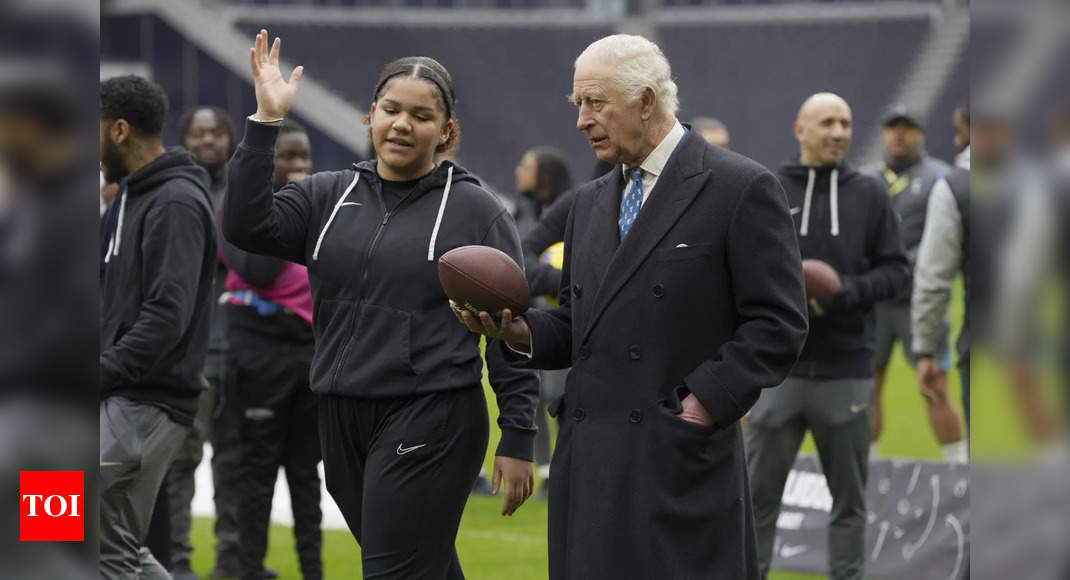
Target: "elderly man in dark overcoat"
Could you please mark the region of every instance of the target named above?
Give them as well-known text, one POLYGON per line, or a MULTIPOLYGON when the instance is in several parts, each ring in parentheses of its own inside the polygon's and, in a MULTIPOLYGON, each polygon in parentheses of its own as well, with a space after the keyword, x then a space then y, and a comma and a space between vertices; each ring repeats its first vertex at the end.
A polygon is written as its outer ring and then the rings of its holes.
POLYGON ((469 329, 508 341, 509 355, 523 364, 546 369, 572 367, 565 394, 551 406, 561 426, 554 457, 549 510, 549 565, 550 579, 633 578, 758 579, 753 517, 739 420, 766 389, 782 382, 801 352, 808 326, 800 255, 785 194, 772 172, 744 156, 710 145, 676 120, 677 92, 668 61, 658 46, 640 36, 614 35, 594 42, 576 59, 572 99, 578 109, 577 126, 599 159, 617 164, 617 169, 579 188, 567 225, 559 309, 529 312, 515 319, 507 309, 497 321, 487 313, 457 312, 469 329))

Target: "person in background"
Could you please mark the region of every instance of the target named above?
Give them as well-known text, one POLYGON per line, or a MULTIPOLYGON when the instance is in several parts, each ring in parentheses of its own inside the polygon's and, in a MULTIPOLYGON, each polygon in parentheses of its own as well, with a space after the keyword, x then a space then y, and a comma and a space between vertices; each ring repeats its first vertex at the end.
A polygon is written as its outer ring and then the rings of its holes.
MULTIPOLYGON (((233 403, 234 394, 226 389, 227 364, 224 314, 217 304, 223 291, 228 269, 220 262, 215 278, 211 336, 204 371, 208 389, 201 397, 194 428, 183 443, 166 479, 170 498, 171 551, 174 565, 171 571, 177 580, 197 580, 189 564, 193 548, 190 540, 191 504, 195 491, 194 474, 203 457, 204 442, 209 441, 212 446, 211 462, 215 512, 214 533, 216 539, 214 567, 208 575, 213 578, 233 578, 240 574, 240 538, 237 509, 242 483, 238 478, 240 447, 239 437, 240 411, 233 403)), ((179 119, 177 126, 180 145, 192 153, 197 163, 207 171, 211 179, 210 191, 217 224, 226 188, 226 165, 236 146, 234 124, 229 115, 219 106, 203 105, 186 110, 179 119)), ((277 576, 273 570, 267 570, 267 579, 277 576)))
POLYGON ((801 258, 823 260, 838 273, 843 287, 829 298, 809 298, 809 333, 802 352, 782 385, 764 392, 750 413, 746 433, 746 447, 754 503, 761 574, 767 574, 772 561, 775 533, 785 484, 807 430, 812 434, 832 499, 828 528, 828 576, 833 580, 861 580, 864 573, 866 513, 865 494, 868 471, 870 408, 873 386, 873 304, 899 294, 909 281, 909 264, 901 244, 896 215, 881 180, 858 172, 845 162, 853 131, 851 108, 840 96, 825 92, 811 95, 800 108, 793 128, 800 154, 777 169, 794 218, 801 258))
POLYGON ((526 274, 532 295, 550 295, 556 299, 560 286, 562 267, 554 264, 563 260, 563 246, 557 247, 563 240, 568 217, 575 199, 575 189, 563 192, 547 207, 541 212, 539 221, 522 237, 522 245, 525 258, 526 274))
MULTIPOLYGON (((884 160, 874 165, 863 168, 862 172, 881 180, 886 186, 899 222, 901 240, 913 268, 926 220, 929 196, 935 184, 950 171, 949 165, 925 153, 923 123, 919 116, 905 106, 898 105, 885 115, 881 134, 885 152, 884 160)), ((871 414, 871 441, 875 448, 882 432, 883 423, 882 396, 888 366, 896 343, 901 344, 906 359, 913 367, 917 360, 911 337, 911 292, 909 283, 898 295, 889 300, 878 302, 875 308, 876 330, 874 392, 871 414)), ((924 395, 930 427, 942 448, 945 460, 966 462, 968 453, 959 415, 948 398, 934 395, 946 392, 946 384, 924 395)), ((949 338, 950 321, 945 318, 943 326, 943 338, 932 352, 925 352, 940 364, 941 373, 946 373, 951 363, 949 338)), ((941 374, 929 380, 944 380, 946 375, 941 374)))
POLYGON ((522 201, 518 210, 513 213, 518 229, 522 236, 533 228, 546 208, 562 193, 571 188, 572 183, 567 161, 562 153, 553 147, 542 146, 530 149, 523 154, 514 171, 516 189, 522 201))
POLYGON ((227 163, 236 145, 236 138, 234 124, 228 113, 217 105, 203 105, 188 109, 179 118, 177 124, 177 132, 181 146, 192 153, 199 164, 208 171, 211 181, 210 189, 215 207, 221 206, 226 189, 226 173, 227 163))
POLYGON ((100 496, 100 573, 104 578, 171 577, 143 545, 161 483, 176 452, 192 426, 204 385, 201 373, 208 345, 214 274, 217 267, 218 240, 208 190, 208 176, 188 152, 180 149, 164 150, 161 135, 168 100, 160 87, 140 77, 129 75, 103 80, 100 91, 100 156, 106 182, 127 181, 105 215, 100 318, 100 465, 98 485, 100 496))
POLYGON ((1005 373, 1004 379, 1022 430, 1042 455, 1054 459, 1067 457, 1066 439, 1068 371, 1070 367, 1070 326, 1066 326, 1070 309, 1063 307, 1062 329, 1054 331, 1044 327, 1053 322, 1058 304, 1068 304, 1070 272, 1067 226, 1070 221, 1070 106, 1064 104, 1049 112, 1047 128, 1050 150, 1045 157, 1034 158, 1019 149, 1017 136, 1005 118, 982 108, 975 117, 973 140, 974 154, 970 193, 970 218, 985 235, 973 237, 969 251, 970 270, 987 265, 994 277, 981 281, 983 270, 971 276, 971 290, 989 284, 988 295, 972 302, 973 346, 987 338, 996 351, 1005 373), (983 304, 989 311, 987 317, 976 314, 983 304), (1053 364, 1047 362, 1044 352, 1053 352, 1053 364), (993 229, 993 222, 1005 228, 1003 232, 993 229), (993 230, 1002 237, 992 239, 993 230), (989 327, 978 329, 978 321, 989 327))
MULTIPOLYGON (((552 207, 565 208, 563 217, 567 218, 567 212, 573 198, 571 175, 564 155, 552 147, 537 147, 525 152, 515 170, 516 187, 526 202, 523 210, 516 214, 517 226, 523 241, 531 232, 536 231, 552 207)), ((537 296, 551 294, 556 297, 561 270, 545 263, 540 258, 545 250, 552 245, 563 240, 564 220, 559 220, 561 227, 546 240, 545 246, 530 251, 525 249, 525 269, 532 295, 537 296)))
MULTIPOLYGON (((245 580, 259 580, 264 577, 264 560, 268 547, 268 531, 274 490, 280 467, 285 471, 293 512, 295 540, 302 577, 306 580, 318 580, 323 577, 320 496, 321 482, 317 466, 321 458, 316 414, 317 396, 309 388, 309 373, 314 347, 312 323, 312 299, 306 267, 274 257, 250 254, 227 242, 223 243, 224 261, 228 268, 223 304, 227 327, 229 387, 241 412, 239 439, 241 445, 239 479, 244 483, 237 510, 241 527, 241 577, 245 580)), ((311 170, 311 150, 308 135, 301 125, 289 120, 280 128, 276 142, 273 184, 275 191, 308 175, 311 170)))
MULTIPOLYGON (((566 159, 557 149, 545 146, 532 148, 523 155, 515 170, 516 188, 527 202, 528 211, 518 216, 517 223, 524 250, 525 272, 533 298, 533 307, 547 309, 556 307, 563 257, 564 221, 547 246, 531 252, 526 244, 527 235, 537 230, 547 212, 564 197, 567 208, 573 197, 571 190, 572 182, 566 159)), ((539 408, 536 414, 535 462, 538 466, 537 477, 542 483, 536 499, 547 499, 553 439, 547 415, 548 405, 563 394, 568 371, 564 369, 539 370, 540 384, 539 408)))
POLYGON ((699 116, 692 119, 691 124, 691 129, 697 131, 709 144, 720 147, 728 148, 729 144, 729 131, 723 122, 716 118, 699 116))
MULTIPOLYGON (((964 308, 960 333, 957 342, 958 366, 961 384, 961 398, 968 432, 970 421, 969 397, 970 387, 970 306, 972 273, 969 268, 970 242, 969 169, 957 166, 935 184, 929 197, 925 227, 919 246, 915 265, 911 305, 911 314, 913 343, 910 348, 917 354, 917 381, 922 394, 927 398, 947 398, 947 381, 936 357, 948 312, 952 286, 957 275, 962 274, 965 287, 964 308)), ((960 126, 962 107, 953 112, 955 143, 961 153, 968 149, 968 128, 963 142, 960 126)))

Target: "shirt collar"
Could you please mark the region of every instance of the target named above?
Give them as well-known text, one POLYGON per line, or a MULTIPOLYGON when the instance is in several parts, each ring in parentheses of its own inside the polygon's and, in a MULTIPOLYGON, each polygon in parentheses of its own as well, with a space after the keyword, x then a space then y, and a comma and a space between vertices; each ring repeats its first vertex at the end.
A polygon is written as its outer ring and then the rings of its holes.
MULTIPOLYGON (((686 132, 679 120, 675 120, 672 128, 659 144, 647 157, 640 166, 645 172, 657 177, 664 169, 669 159, 686 132)), ((626 166, 622 165, 622 170, 626 180, 630 179, 628 172, 630 168, 626 166)))

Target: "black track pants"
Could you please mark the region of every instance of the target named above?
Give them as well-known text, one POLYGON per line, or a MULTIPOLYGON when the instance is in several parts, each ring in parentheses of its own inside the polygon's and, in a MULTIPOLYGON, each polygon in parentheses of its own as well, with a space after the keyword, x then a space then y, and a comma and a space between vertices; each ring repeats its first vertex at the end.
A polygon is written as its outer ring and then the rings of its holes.
POLYGON ((327 486, 362 549, 363 576, 366 580, 387 579, 463 579, 454 544, 463 510, 485 455, 489 433, 486 401, 479 384, 469 388, 396 399, 372 400, 322 395, 319 405, 319 424, 327 486))

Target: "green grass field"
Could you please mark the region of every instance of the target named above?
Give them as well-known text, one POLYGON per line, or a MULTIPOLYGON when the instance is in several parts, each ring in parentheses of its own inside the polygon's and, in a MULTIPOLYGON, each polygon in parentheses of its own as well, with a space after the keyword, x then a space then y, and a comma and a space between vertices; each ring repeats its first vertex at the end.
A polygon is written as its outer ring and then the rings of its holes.
MULTIPOLYGON (((530 500, 511 519, 500 516, 501 499, 473 496, 468 503, 456 543, 466 576, 473 579, 540 580, 547 577, 546 546, 546 503, 530 500)), ((937 459, 941 457, 940 449, 928 427, 923 400, 917 392, 911 369, 897 351, 889 370, 884 399, 884 435, 880 444, 880 455, 937 459)), ((324 561, 326 578, 360 578, 360 549, 348 531, 324 531, 324 561)), ((267 565, 277 569, 282 579, 300 579, 290 528, 272 525, 267 565)), ((194 549, 193 569, 204 578, 213 565, 211 519, 197 518, 194 523, 193 537, 194 549)), ((972 403, 975 421, 984 421, 983 416, 1002 417, 1008 403, 1004 392, 992 388, 974 388, 972 403)), ((1005 445, 1018 446, 1022 439, 1009 427, 998 429, 1002 434, 992 437, 1005 445)), ((497 410, 492 396, 487 396, 491 403, 492 432, 486 464, 488 471, 497 439, 493 425, 497 410)), ((774 570, 772 580, 799 580, 821 577, 774 570)), ((953 303, 952 321, 961 320, 961 293, 957 287, 953 303)), ((959 379, 956 371, 949 379, 955 402, 959 401, 959 379)), ((814 451, 809 437, 803 447, 803 451, 814 451)), ((981 377, 974 371, 975 385, 981 377)))

